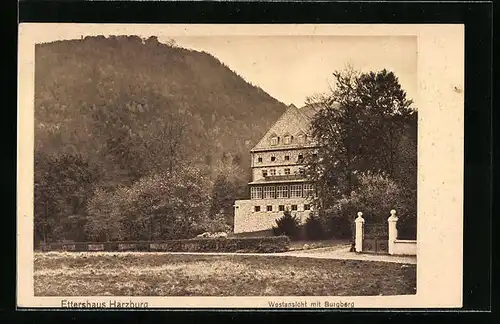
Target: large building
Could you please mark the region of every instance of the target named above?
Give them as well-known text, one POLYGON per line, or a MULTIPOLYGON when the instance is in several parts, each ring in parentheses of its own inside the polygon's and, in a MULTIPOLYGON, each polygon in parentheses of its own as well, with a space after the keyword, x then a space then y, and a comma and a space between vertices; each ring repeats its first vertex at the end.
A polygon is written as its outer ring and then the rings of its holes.
POLYGON ((316 111, 311 105, 299 109, 291 104, 251 151, 252 180, 249 184, 250 194, 250 199, 235 201, 234 233, 256 232, 272 229, 276 224, 276 219, 281 217, 286 209, 290 210, 292 214, 297 216, 303 223, 312 211, 311 199, 315 194, 314 184, 307 180, 304 174, 304 157, 309 154, 313 155, 317 153, 318 146, 314 143, 310 134, 310 121, 316 111))

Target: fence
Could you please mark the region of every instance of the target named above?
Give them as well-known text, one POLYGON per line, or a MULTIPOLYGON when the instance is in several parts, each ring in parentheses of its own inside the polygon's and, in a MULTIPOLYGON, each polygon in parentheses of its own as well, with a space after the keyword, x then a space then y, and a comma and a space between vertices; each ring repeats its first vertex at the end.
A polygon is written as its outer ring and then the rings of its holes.
POLYGON ((417 240, 399 240, 398 237, 397 224, 398 218, 395 210, 391 210, 387 226, 379 225, 365 225, 365 221, 362 216, 362 212, 358 212, 358 216, 355 221, 355 252, 361 252, 387 253, 391 255, 417 255, 417 240))

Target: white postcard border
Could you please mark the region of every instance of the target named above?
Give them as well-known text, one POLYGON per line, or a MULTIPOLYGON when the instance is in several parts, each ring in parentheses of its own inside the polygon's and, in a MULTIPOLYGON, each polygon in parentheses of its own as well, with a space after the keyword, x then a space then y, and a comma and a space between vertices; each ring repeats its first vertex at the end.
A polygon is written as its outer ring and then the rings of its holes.
POLYGON ((19 25, 18 141, 17 196, 17 301, 18 307, 40 307, 59 308, 62 300, 96 302, 109 300, 147 302, 149 308, 268 308, 271 301, 319 300, 337 302, 354 302, 356 308, 454 308, 462 306, 463 195, 464 81, 464 25, 384 25, 374 24, 346 25, 274 25, 197 25, 181 24, 173 25, 24 23, 19 25), (326 296, 203 297, 35 297, 33 287, 33 216, 34 56, 34 45, 52 33, 89 35, 108 34, 137 34, 139 33, 159 36, 220 35, 299 35, 416 36, 418 40, 418 97, 415 102, 419 112, 418 131, 418 233, 417 294, 409 296, 338 297, 326 296))

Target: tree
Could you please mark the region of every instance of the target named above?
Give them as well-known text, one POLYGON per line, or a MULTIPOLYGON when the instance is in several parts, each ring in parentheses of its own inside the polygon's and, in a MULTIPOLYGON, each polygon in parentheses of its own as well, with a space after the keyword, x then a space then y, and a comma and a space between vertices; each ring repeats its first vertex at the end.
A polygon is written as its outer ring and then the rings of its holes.
POLYGON ((234 157, 230 153, 225 153, 220 161, 213 167, 212 174, 212 178, 215 178, 214 184, 212 190, 210 213, 210 217, 214 217, 217 213, 222 213, 225 219, 225 223, 232 227, 234 222, 234 201, 244 196, 248 180, 245 171, 234 161, 234 157))
POLYGON ((89 235, 95 238, 107 239, 146 240, 158 240, 188 238, 195 234, 208 216, 210 180, 197 169, 192 167, 188 167, 174 172, 160 172, 141 178, 130 186, 125 186, 118 189, 112 194, 104 195, 98 191, 88 205, 89 221, 86 229, 89 235))
MULTIPOLYGON (((388 181, 405 194, 397 194, 400 212, 408 214, 407 219, 416 216, 417 150, 416 140, 417 114, 394 73, 384 70, 376 72, 362 73, 347 67, 347 70, 333 72, 335 82, 328 93, 309 98, 308 104, 317 106, 318 110, 311 123, 312 136, 321 147, 316 158, 306 157, 306 175, 317 184, 318 195, 314 202, 319 208, 325 210, 327 214, 347 198, 351 203, 361 198, 354 193, 365 190, 362 182, 367 181, 366 174, 377 174, 382 176, 379 182, 388 181)), ((377 197, 372 197, 374 201, 383 200, 384 191, 376 191, 377 197)), ((354 210, 344 214, 350 219, 358 211, 354 210)), ((372 212, 382 214, 389 212, 380 205, 381 210, 372 212)), ((358 209, 366 207, 361 205, 353 209, 358 209)), ((385 188, 392 188, 387 182, 385 188)))
POLYGON ((311 214, 306 220, 305 224, 304 225, 306 235, 308 239, 312 240, 316 240, 325 238, 325 233, 323 225, 320 218, 315 214, 311 214))
POLYGON ((399 214, 403 215, 407 214, 403 193, 401 189, 394 180, 391 180, 387 175, 368 172, 356 175, 358 184, 356 190, 338 200, 332 209, 337 214, 353 220, 359 211, 363 212, 363 217, 371 223, 385 224, 389 215, 390 209, 396 209, 399 214))
POLYGON ((282 217, 276 220, 276 226, 273 226, 272 228, 274 235, 278 236, 281 235, 285 235, 289 237, 293 240, 297 239, 299 236, 300 220, 295 216, 293 216, 289 210, 285 210, 282 217))
POLYGON ((328 93, 309 98, 307 102, 309 105, 316 106, 319 110, 312 120, 311 127, 312 136, 321 147, 316 160, 307 155, 305 161, 307 165, 305 174, 315 182, 319 193, 316 203, 327 206, 344 193, 351 191, 353 184, 353 173, 360 168, 363 128, 360 124, 363 120, 356 89, 356 84, 360 73, 350 68, 342 72, 334 71, 335 83, 328 93))
POLYGON ((114 192, 109 192, 101 188, 97 188, 93 196, 87 203, 87 221, 84 229, 89 238, 96 241, 112 241, 124 239, 126 236, 123 224, 125 222, 124 215, 121 215, 120 204, 129 197, 122 197, 126 194, 126 190, 119 189, 114 192))
MULTIPOLYGON (((210 211, 210 215, 217 215, 218 213, 222 213, 222 215, 228 215, 232 214, 234 201, 235 189, 234 185, 228 180, 226 175, 219 174, 216 179, 212 191, 211 204, 210 211)), ((225 217, 224 223, 228 223, 229 217, 225 217)))
POLYGON ((376 73, 374 72, 361 74, 356 83, 356 90, 360 106, 364 112, 365 128, 365 136, 363 140, 363 151, 366 156, 370 158, 372 165, 371 169, 377 169, 388 173, 390 177, 395 177, 399 162, 398 155, 400 144, 412 121, 412 117, 416 112, 411 106, 413 102, 406 98, 406 93, 402 88, 393 72, 390 72, 385 69, 376 73))
POLYGON ((47 155, 39 152, 35 152, 34 206, 35 242, 41 240, 45 242, 66 239, 80 240, 85 237, 82 229, 85 222, 85 202, 91 197, 94 184, 100 176, 99 169, 79 154, 73 154, 63 153, 47 155))
POLYGON ((164 109, 167 105, 175 105, 167 99, 155 96, 140 99, 130 98, 119 106, 113 106, 105 105, 92 107, 93 124, 97 134, 105 141, 105 146, 102 151, 102 160, 112 161, 119 170, 124 170, 132 182, 148 174, 153 170, 160 169, 174 172, 177 167, 181 165, 181 161, 194 154, 197 148, 191 141, 193 136, 199 139, 203 137, 203 126, 199 116, 193 116, 190 111, 182 108, 174 109, 164 109))
POLYGON ((329 93, 309 98, 308 104, 316 106, 319 110, 311 122, 312 135, 321 147, 317 159, 306 158, 306 175, 317 183, 319 194, 316 203, 328 207, 341 197, 349 193, 356 188, 356 173, 368 171, 388 173, 394 179, 409 173, 416 175, 416 164, 411 164, 416 158, 416 143, 411 136, 411 129, 416 122, 416 113, 394 74, 385 70, 378 72, 362 73, 349 69, 334 72, 335 82, 329 93), (407 170, 399 167, 405 155, 407 170), (406 151, 400 150, 405 138, 406 151))
POLYGON ((194 230, 195 234, 206 233, 204 232, 213 233, 222 232, 229 233, 232 229, 232 224, 229 224, 226 215, 222 210, 214 214, 209 214, 204 220, 200 222, 195 231, 194 230))
MULTIPOLYGON (((182 178, 184 166, 200 169, 203 176, 210 176, 210 183, 222 173, 232 187, 233 195, 221 191, 210 215, 201 214, 200 223, 205 216, 215 220, 221 206, 229 223, 234 211, 227 201, 243 195, 250 168, 249 150, 287 107, 259 89, 249 84, 211 55, 178 47, 172 42, 164 45, 155 37, 144 39, 134 36, 98 36, 75 40, 62 41, 36 45, 35 84, 35 241, 52 241, 67 238, 100 240, 136 237, 161 237, 170 233, 163 229, 173 217, 156 214, 151 218, 121 211, 129 205, 142 213, 139 203, 131 206, 127 197, 131 197, 137 201, 146 201, 151 198, 137 196, 129 190, 143 192, 136 187, 140 180, 153 182, 154 175, 167 173, 182 178), (84 171, 84 166, 65 161, 62 155, 75 156, 100 172, 88 186, 74 175, 84 171), (233 156, 231 166, 218 167, 223 152, 233 156)), ((213 187, 206 185, 207 203, 211 204, 213 187)), ((185 206, 187 194, 179 204, 185 206)), ((194 220, 189 227, 196 227, 194 220)))

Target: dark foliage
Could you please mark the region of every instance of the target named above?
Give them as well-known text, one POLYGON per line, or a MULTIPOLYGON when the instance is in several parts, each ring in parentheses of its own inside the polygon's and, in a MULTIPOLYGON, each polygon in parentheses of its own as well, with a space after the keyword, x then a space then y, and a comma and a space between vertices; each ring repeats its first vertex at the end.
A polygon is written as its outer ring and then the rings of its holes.
POLYGON ((156 242, 146 241, 114 242, 92 243, 81 242, 68 244, 54 243, 40 246, 42 251, 122 251, 165 252, 235 252, 258 253, 266 253, 283 252, 288 250, 290 241, 289 237, 285 236, 276 236, 274 237, 229 238, 198 238, 186 240, 180 240, 158 241, 156 242))
POLYGON ((386 70, 364 73, 349 69, 333 72, 335 82, 330 92, 310 99, 308 104, 317 106, 319 111, 313 119, 312 126, 312 135, 321 147, 317 159, 307 159, 306 175, 317 183, 318 195, 315 204, 324 210, 337 209, 341 205, 354 209, 335 212, 350 220, 358 211, 367 212, 363 208, 369 205, 370 211, 383 221, 388 217, 390 209, 395 208, 400 216, 405 218, 402 231, 410 235, 412 226, 416 231, 417 183, 417 112, 411 100, 406 95, 394 73, 386 70), (374 183, 373 190, 364 188, 363 178, 366 174, 365 182, 374 183), (393 195, 386 192, 387 188, 398 195, 393 195))
POLYGON ((332 238, 341 239, 347 239, 352 238, 353 232, 353 227, 352 223, 348 218, 344 217, 339 217, 333 216, 329 218, 328 223, 329 227, 328 229, 330 233, 332 238))
POLYGON ((306 221, 304 225, 305 232, 306 236, 307 239, 312 240, 317 240, 324 239, 326 235, 326 234, 322 225, 322 223, 318 216, 312 214, 306 221))
MULTIPOLYGON (((211 55, 177 47, 172 42, 160 43, 156 37, 144 39, 134 36, 99 36, 67 41, 38 44, 35 51, 35 243, 68 240, 94 240, 83 229, 88 227, 88 212, 85 208, 96 192, 101 193, 90 216, 94 219, 107 218, 105 209, 117 211, 119 206, 112 201, 119 193, 122 201, 133 201, 126 193, 143 190, 136 184, 142 179, 151 179, 160 173, 177 174, 182 178, 186 169, 196 168, 203 177, 213 181, 222 174, 218 181, 208 204, 213 216, 222 211, 230 226, 231 212, 228 201, 235 198, 223 190, 224 182, 230 183, 236 195, 240 195, 249 176, 249 150, 260 138, 271 124, 282 114, 286 107, 259 88, 248 83, 211 55)), ((137 233, 130 237, 154 237, 158 234, 150 226, 160 220, 160 214, 129 221, 125 233, 137 233)), ((104 228, 92 227, 92 233, 100 233, 104 236, 122 236, 111 225, 104 228)), ((140 209, 141 197, 136 197, 136 207, 140 209)), ((150 193, 158 189, 150 185, 150 193)), ((94 225, 106 223, 98 220, 94 225)), ((115 220, 122 216, 116 214, 115 220)))
POLYGON ((285 235, 289 237, 293 240, 299 239, 300 233, 300 223, 299 219, 295 216, 293 216, 289 210, 285 210, 283 216, 276 220, 276 226, 273 226, 273 231, 274 235, 285 235))
POLYGON ((401 219, 399 219, 397 224, 398 234, 398 238, 401 239, 406 239, 415 240, 417 236, 417 219, 416 215, 406 215, 408 216, 401 219))

